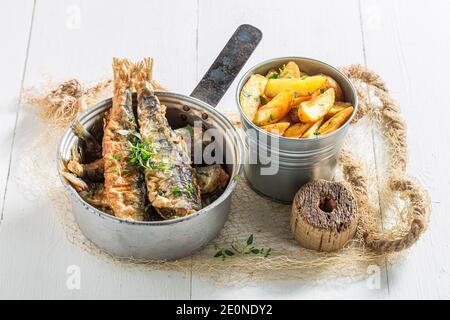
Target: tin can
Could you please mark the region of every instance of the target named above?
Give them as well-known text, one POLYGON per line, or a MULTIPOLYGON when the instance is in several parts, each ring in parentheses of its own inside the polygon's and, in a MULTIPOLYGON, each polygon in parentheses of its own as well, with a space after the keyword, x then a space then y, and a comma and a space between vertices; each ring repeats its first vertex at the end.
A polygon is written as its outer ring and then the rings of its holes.
POLYGON ((236 92, 236 101, 245 133, 245 145, 248 152, 244 166, 244 174, 249 184, 255 191, 276 201, 287 203, 291 203, 296 193, 302 185, 312 180, 321 179, 331 180, 334 176, 338 156, 347 133, 349 125, 358 109, 358 100, 355 88, 351 82, 342 72, 328 64, 314 59, 299 57, 282 57, 268 60, 258 64, 245 73, 238 84, 236 92), (266 74, 269 70, 278 68, 292 60, 297 63, 301 71, 311 75, 322 74, 332 77, 341 87, 346 102, 350 102, 354 107, 354 112, 348 121, 338 129, 328 135, 311 138, 298 139, 288 138, 273 134, 259 128, 242 112, 239 99, 241 90, 251 75, 256 74, 266 74))

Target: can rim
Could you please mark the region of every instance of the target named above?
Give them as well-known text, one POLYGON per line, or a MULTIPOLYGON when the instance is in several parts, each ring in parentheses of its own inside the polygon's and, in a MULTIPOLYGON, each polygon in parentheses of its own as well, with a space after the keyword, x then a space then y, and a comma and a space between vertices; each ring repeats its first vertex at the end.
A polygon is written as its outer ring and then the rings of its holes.
MULTIPOLYGON (((220 112, 205 102, 193 97, 173 92, 163 91, 155 91, 156 96, 164 96, 171 97, 190 102, 199 106, 216 115, 231 128, 233 137, 237 148, 237 160, 235 174, 230 178, 231 180, 224 192, 214 201, 210 204, 194 213, 183 217, 168 220, 156 221, 136 221, 128 220, 116 217, 100 210, 85 201, 74 188, 66 182, 61 172, 62 150, 66 139, 71 133, 71 126, 73 122, 66 128, 60 140, 57 152, 57 168, 59 178, 64 187, 74 198, 77 201, 90 212, 102 218, 116 223, 147 226, 169 225, 193 219, 201 215, 211 213, 212 209, 220 204, 229 197, 236 186, 242 174, 242 170, 244 161, 244 148, 242 138, 238 133, 236 129, 229 119, 220 112)), ((77 117, 75 121, 85 116, 106 104, 111 102, 112 98, 107 98, 100 101, 90 108, 80 113, 77 117)))
POLYGON ((287 56, 283 57, 278 57, 265 60, 251 67, 240 79, 236 88, 235 99, 241 117, 255 129, 259 132, 271 137, 271 139, 276 138, 286 141, 293 141, 297 140, 300 143, 307 141, 318 141, 330 139, 332 137, 342 131, 351 123, 359 108, 359 102, 356 90, 353 84, 347 76, 335 67, 327 63, 317 59, 299 56, 287 56), (240 104, 240 93, 244 85, 244 81, 248 80, 249 76, 253 74, 254 70, 274 62, 279 62, 292 59, 301 59, 321 64, 331 69, 340 74, 350 87, 355 100, 354 111, 348 120, 339 128, 331 133, 321 136, 310 138, 290 138, 271 133, 262 129, 256 125, 244 114, 240 104))

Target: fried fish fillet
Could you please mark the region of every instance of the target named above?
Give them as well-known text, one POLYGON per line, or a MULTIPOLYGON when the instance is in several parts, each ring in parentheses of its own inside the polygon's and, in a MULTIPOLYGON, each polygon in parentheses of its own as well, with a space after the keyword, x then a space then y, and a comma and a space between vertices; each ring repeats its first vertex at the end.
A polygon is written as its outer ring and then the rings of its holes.
POLYGON ((145 206, 145 192, 144 177, 141 169, 130 163, 131 154, 132 152, 131 147, 135 142, 136 138, 132 133, 137 131, 136 122, 132 106, 132 76, 133 74, 132 65, 128 60, 113 58, 114 82, 114 86, 113 105, 107 117, 104 130, 103 145, 104 174, 105 180, 104 191, 107 201, 115 216, 123 219, 140 221, 144 220, 145 206))
POLYGON ((165 115, 165 108, 154 94, 154 89, 151 83, 152 65, 152 60, 148 58, 138 65, 136 75, 136 88, 138 95, 138 102, 137 111, 141 140, 141 147, 145 152, 145 156, 144 168, 148 199, 159 214, 166 219, 189 215, 202 208, 200 193, 191 164, 189 154, 183 137, 176 134, 169 125, 165 115))

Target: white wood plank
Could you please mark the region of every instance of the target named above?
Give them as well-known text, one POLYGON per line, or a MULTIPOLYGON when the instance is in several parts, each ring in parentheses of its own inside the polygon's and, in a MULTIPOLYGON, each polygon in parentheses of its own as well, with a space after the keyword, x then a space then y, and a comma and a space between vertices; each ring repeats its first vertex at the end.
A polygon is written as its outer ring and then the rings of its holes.
MULTIPOLYGON (((0 70, 2 70, 2 77, 0 77, 0 119, 2 119, 2 126, 0 126, 0 143, 1 147, 0 160, 0 210, 2 210, 4 197, 8 174, 11 148, 14 132, 15 122, 19 101, 27 48, 33 5, 33 0, 18 2, 9 0, 0 2, 0 42, 3 43, 0 55, 0 70)), ((0 211, 0 221, 3 212, 0 211)))
MULTIPOLYGON (((188 92, 195 86, 196 68, 196 1, 127 1, 127 3, 106 1, 41 1, 37 1, 25 83, 26 87, 40 83, 46 73, 56 80, 74 77, 84 80, 94 80, 111 73, 111 56, 124 56, 135 58, 151 55, 156 59, 155 77, 168 87, 180 92, 188 92), (72 17, 79 11, 80 25, 76 24, 77 18, 72 17)), ((190 281, 188 276, 180 273, 140 271, 130 270, 106 263, 70 244, 57 220, 54 210, 49 202, 47 194, 29 180, 21 160, 29 151, 29 146, 34 137, 39 136, 42 127, 28 108, 23 107, 20 112, 9 185, 5 205, 4 219, 0 235, 0 298, 151 298, 155 299, 188 298, 190 281), (79 265, 81 273, 81 290, 70 290, 66 287, 67 269, 71 265, 79 265)), ((52 156, 54 149, 44 161, 51 161, 51 165, 56 167, 52 156)))
MULTIPOLYGON (((282 1, 275 2, 269 1, 230 1, 216 2, 200 0, 199 15, 199 48, 198 52, 199 78, 203 75, 237 26, 243 23, 249 23, 261 29, 265 33, 262 41, 238 77, 239 79, 249 67, 266 59, 282 56, 303 56, 316 58, 337 66, 355 63, 363 63, 363 50, 358 5, 358 1, 322 1, 318 2, 282 1)), ((204 278, 193 275, 192 297, 197 299, 206 298, 222 299, 237 298, 255 299, 266 298, 379 298, 386 297, 388 291, 385 274, 382 274, 380 289, 370 290, 364 281, 344 285, 334 281, 318 284, 314 284, 297 281, 252 282, 239 285, 222 286, 204 278)), ((218 106, 221 110, 236 111, 234 96, 238 80, 236 80, 218 106)))
POLYGON ((450 255, 448 241, 448 227, 450 220, 447 210, 450 204, 448 193, 450 174, 447 167, 450 162, 450 153, 447 147, 450 141, 447 122, 450 115, 448 104, 441 96, 447 92, 447 76, 450 70, 448 58, 450 54, 450 45, 447 40, 450 23, 446 15, 450 9, 450 3, 444 0, 427 3, 423 1, 380 1, 370 0, 361 2, 364 25, 364 32, 368 66, 378 72, 387 82, 392 94, 399 102, 408 125, 408 137, 410 157, 409 164, 409 172, 420 180, 430 192, 434 204, 429 229, 425 235, 410 251, 405 261, 389 270, 390 298, 450 298, 450 255))

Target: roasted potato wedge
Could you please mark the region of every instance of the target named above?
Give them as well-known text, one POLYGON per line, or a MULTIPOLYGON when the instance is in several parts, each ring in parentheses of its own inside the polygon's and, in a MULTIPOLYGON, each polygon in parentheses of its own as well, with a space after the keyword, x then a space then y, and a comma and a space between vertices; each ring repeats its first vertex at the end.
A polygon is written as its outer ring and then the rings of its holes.
POLYGON ((256 125, 261 126, 272 124, 278 122, 290 111, 292 102, 294 97, 294 93, 291 89, 286 89, 281 92, 263 107, 259 108, 254 117, 253 121, 256 125))
POLYGON ((341 88, 337 82, 332 78, 328 76, 326 76, 327 78, 326 86, 322 89, 326 89, 333 88, 335 92, 335 99, 338 101, 342 101, 344 100, 344 96, 341 88))
POLYGON ((318 130, 320 126, 321 126, 323 122, 323 118, 321 118, 310 126, 304 133, 302 136, 302 138, 311 138, 319 136, 320 134, 318 130))
POLYGON ((343 107, 352 107, 353 105, 349 102, 335 101, 335 102, 334 106, 343 107))
POLYGON ((291 138, 301 138, 305 131, 309 129, 314 123, 296 123, 287 128, 283 135, 286 137, 291 138))
POLYGON ((318 96, 314 99, 310 100, 311 101, 302 102, 298 110, 298 116, 301 122, 315 122, 324 117, 328 112, 334 104, 335 100, 334 88, 330 88, 323 93, 318 96))
POLYGON ((350 117, 353 112, 354 108, 352 107, 347 107, 332 117, 321 126, 318 131, 320 136, 328 134, 332 132, 342 126, 350 117))
POLYGON ((295 62, 291 61, 285 65, 283 70, 280 73, 279 78, 283 79, 284 78, 300 78, 300 70, 298 66, 295 62))
POLYGON ((293 78, 289 79, 269 79, 267 83, 265 88, 265 92, 266 96, 270 97, 274 97, 282 91, 286 89, 290 89, 294 91, 297 95, 302 96, 308 96, 320 89, 325 87, 328 80, 326 76, 320 75, 306 77, 298 79, 293 78))
POLYGON ((261 127, 263 129, 271 133, 277 134, 279 135, 283 135, 283 134, 290 125, 290 123, 288 122, 278 122, 278 123, 266 125, 261 127))
POLYGON ((252 121, 257 111, 260 104, 260 96, 263 94, 265 86, 267 82, 267 78, 261 75, 255 74, 250 77, 244 86, 240 94, 240 101, 241 107, 245 115, 252 121))
POLYGON ((297 106, 302 102, 304 102, 310 100, 312 96, 298 96, 296 97, 295 97, 292 103, 292 106, 297 106))
POLYGON ((339 112, 349 107, 353 107, 351 103, 335 101, 335 104, 330 109, 326 115, 324 120, 328 120, 329 119, 339 112))

